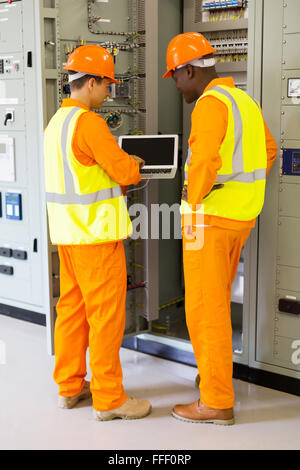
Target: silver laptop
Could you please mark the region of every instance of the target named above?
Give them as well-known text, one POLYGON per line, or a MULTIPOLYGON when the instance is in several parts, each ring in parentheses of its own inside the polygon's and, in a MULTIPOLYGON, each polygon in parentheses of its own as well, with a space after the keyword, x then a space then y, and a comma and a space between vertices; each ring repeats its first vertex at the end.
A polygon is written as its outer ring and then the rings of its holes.
POLYGON ((146 163, 141 172, 142 179, 167 179, 174 178, 177 170, 178 162, 178 135, 137 135, 132 136, 119 136, 119 146, 130 155, 135 155, 143 159, 146 163))

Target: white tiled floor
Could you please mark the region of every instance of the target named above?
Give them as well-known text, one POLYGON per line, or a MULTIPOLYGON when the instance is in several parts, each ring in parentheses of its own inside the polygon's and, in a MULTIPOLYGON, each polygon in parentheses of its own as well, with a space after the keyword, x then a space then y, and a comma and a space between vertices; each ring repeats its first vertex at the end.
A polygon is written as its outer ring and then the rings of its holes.
POLYGON ((90 401, 81 402, 78 407, 72 410, 62 410, 57 408, 57 387, 52 378, 54 358, 47 355, 46 346, 46 329, 42 327, 6 317, 0 316, 0 338, 6 347, 6 364, 0 364, 0 449, 86 449, 129 450, 154 449, 158 450, 225 449, 300 449, 300 398, 298 397, 237 381, 234 382, 236 397, 236 425, 229 427, 224 427, 206 424, 189 424, 174 419, 170 414, 171 407, 177 403, 188 403, 197 399, 199 394, 193 385, 196 369, 127 350, 121 350, 125 387, 130 396, 150 398, 153 406, 152 414, 145 419, 132 421, 116 420, 104 423, 93 421, 90 401))

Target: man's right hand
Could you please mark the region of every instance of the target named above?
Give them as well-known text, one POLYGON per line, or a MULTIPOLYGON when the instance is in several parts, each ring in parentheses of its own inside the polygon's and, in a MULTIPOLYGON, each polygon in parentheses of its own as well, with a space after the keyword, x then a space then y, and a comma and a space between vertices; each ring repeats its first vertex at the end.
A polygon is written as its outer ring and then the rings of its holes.
POLYGON ((184 185, 182 191, 181 199, 187 202, 188 200, 187 189, 187 185, 184 185))
POLYGON ((145 161, 139 157, 135 155, 131 155, 132 158, 138 162, 140 169, 142 169, 145 165, 145 161))

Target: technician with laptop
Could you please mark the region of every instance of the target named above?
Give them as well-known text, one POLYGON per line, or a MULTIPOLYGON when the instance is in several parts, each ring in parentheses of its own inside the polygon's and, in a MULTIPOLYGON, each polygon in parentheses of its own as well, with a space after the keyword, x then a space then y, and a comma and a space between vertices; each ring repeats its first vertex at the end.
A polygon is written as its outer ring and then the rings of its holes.
POLYGON ((103 119, 91 109, 99 109, 110 92, 110 83, 118 83, 114 77, 114 64, 112 56, 100 46, 90 45, 77 48, 69 58, 64 70, 68 70, 72 97, 63 101, 62 105, 50 121, 44 135, 44 148, 47 203, 51 241, 58 246, 60 262, 60 298, 57 305, 57 318, 55 328, 55 363, 54 378, 59 387, 59 398, 58 403, 61 408, 72 408, 81 400, 92 396, 95 420, 106 421, 116 418, 131 419, 142 418, 150 413, 152 404, 147 400, 129 398, 123 387, 123 379, 119 353, 125 329, 125 305, 127 286, 126 265, 123 240, 132 234, 132 226, 122 193, 122 186, 138 184, 141 179, 139 170, 144 162, 138 157, 133 158, 121 149, 103 119), (89 347, 90 365, 92 376, 91 384, 86 381, 86 348, 89 347))

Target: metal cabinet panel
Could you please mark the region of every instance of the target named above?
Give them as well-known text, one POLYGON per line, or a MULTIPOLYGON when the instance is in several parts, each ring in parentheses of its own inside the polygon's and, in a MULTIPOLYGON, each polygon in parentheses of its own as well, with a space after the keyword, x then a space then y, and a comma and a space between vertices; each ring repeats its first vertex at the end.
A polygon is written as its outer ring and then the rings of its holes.
MULTIPOLYGON (((296 140, 300 140, 300 107, 282 106, 282 130, 284 139, 296 140)), ((300 53, 299 56, 300 59, 300 53)), ((300 63, 299 66, 300 68, 300 63)))
MULTIPOLYGON (((25 133, 16 131, 12 131, 14 132, 9 132, 9 136, 14 139, 15 159, 15 181, 19 187, 24 187, 27 185, 28 177, 28 173, 26 157, 26 142, 25 133), (18 154, 19 158, 16 157, 18 154)), ((10 183, 3 183, 1 180, 1 176, 0 174, 1 190, 4 188, 11 190, 13 189, 10 183)), ((15 187, 12 192, 18 192, 15 187)), ((2 239, 3 234, 2 229, 0 231, 2 239)), ((0 221, 1 224, 1 218, 0 221)))
POLYGON ((300 56, 299 52, 300 38, 300 33, 294 34, 284 36, 283 45, 283 58, 282 62, 283 66, 283 69, 300 69, 300 56))
MULTIPOLYGON (((31 294, 31 285, 30 280, 26 281, 22 279, 17 280, 13 275, 10 279, 6 276, 0 274, 0 278, 1 286, 3 286, 3 290, 4 294, 1 297, 1 302, 5 304, 5 300, 11 301, 12 300, 22 302, 22 307, 25 307, 24 303, 30 304, 32 303, 31 294)), ((7 303, 10 304, 10 302, 7 303)))
POLYGON ((284 4, 284 32, 287 33, 292 33, 299 32, 300 30, 300 4, 299 0, 285 0, 284 4))
POLYGON ((296 334, 299 332, 300 328, 300 317, 295 316, 287 314, 280 313, 279 312, 277 316, 278 320, 276 323, 276 327, 278 330, 278 334, 286 337, 293 338, 296 336, 300 341, 300 335, 296 334))
MULTIPOLYGON (((277 280, 279 288, 282 289, 290 291, 295 291, 300 292, 300 268, 288 266, 284 266, 280 265, 277 270, 277 280)), ((300 335, 300 330, 299 332, 299 337, 300 335)))
POLYGON ((297 349, 299 349, 299 346, 295 348, 295 346, 299 340, 299 338, 294 338, 279 336, 275 336, 274 341, 274 350, 273 354, 276 361, 278 361, 278 365, 288 368, 293 370, 300 371, 300 365, 299 360, 300 354, 297 353, 297 349))
POLYGON ((278 263, 281 265, 300 267, 300 255, 299 244, 300 222, 300 218, 281 217, 280 222, 278 234, 278 254, 279 258, 278 263))
POLYGON ((25 111, 23 106, 6 105, 8 106, 0 106, 0 131, 6 132, 19 131, 23 131, 25 128, 25 111), (13 114, 13 121, 8 121, 5 125, 5 120, 8 113, 13 114))
POLYGON ((16 80, 6 80, 0 81, 0 105, 8 106, 19 105, 23 105, 25 100, 24 81, 22 80, 16 80))
MULTIPOLYGON (((281 312, 278 310, 276 317, 275 328, 274 330, 276 335, 281 336, 293 338, 298 338, 300 341, 300 316, 292 314, 281 312)), ((278 293, 278 303, 280 299, 292 298, 299 301, 300 299, 300 293, 293 291, 283 291, 279 290, 278 293)))
POLYGON ((300 197, 300 176, 299 179, 299 184, 281 184, 279 196, 279 210, 280 216, 300 217, 300 203, 299 205, 300 197))
POLYGON ((10 4, 6 3, 0 5, 0 48, 1 52, 10 51, 18 52, 23 50, 23 20, 22 16, 23 2, 19 2, 10 4), (10 27, 14 23, 14 28, 10 27))

